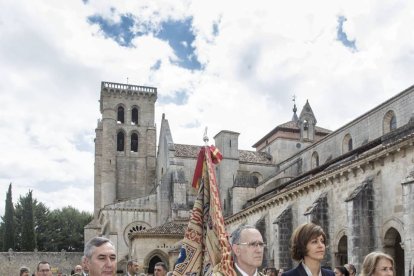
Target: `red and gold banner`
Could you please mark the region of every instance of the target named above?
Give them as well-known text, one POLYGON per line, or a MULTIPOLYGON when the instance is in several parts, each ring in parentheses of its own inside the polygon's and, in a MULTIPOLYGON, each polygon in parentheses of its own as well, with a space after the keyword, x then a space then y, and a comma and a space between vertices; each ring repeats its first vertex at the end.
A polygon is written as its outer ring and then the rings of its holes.
POLYGON ((236 276, 233 266, 233 261, 231 257, 231 249, 225 229, 217 183, 213 164, 221 162, 222 156, 218 149, 213 146, 205 146, 200 151, 198 158, 193 180, 192 186, 200 189, 193 208, 191 217, 183 241, 178 259, 174 269, 173 275, 178 276, 189 275, 193 276, 204 275, 220 274, 228 276, 236 276))

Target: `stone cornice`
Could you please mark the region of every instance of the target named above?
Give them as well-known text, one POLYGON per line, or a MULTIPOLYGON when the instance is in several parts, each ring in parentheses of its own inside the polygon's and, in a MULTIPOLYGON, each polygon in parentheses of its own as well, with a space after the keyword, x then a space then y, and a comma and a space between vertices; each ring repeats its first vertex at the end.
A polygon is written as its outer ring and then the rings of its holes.
POLYGON ((369 170, 374 170, 376 166, 383 167, 386 159, 394 162, 395 158, 398 153, 402 153, 402 157, 405 157, 407 149, 412 148, 414 144, 414 134, 410 134, 403 139, 400 139, 393 144, 381 145, 361 154, 355 159, 344 162, 333 168, 328 168, 317 174, 291 184, 275 195, 270 198, 259 201, 236 214, 229 217, 225 218, 225 224, 229 224, 241 221, 255 213, 259 213, 288 201, 291 201, 317 189, 321 189, 333 184, 336 181, 347 180, 351 177, 356 176, 360 173, 364 173, 369 170))

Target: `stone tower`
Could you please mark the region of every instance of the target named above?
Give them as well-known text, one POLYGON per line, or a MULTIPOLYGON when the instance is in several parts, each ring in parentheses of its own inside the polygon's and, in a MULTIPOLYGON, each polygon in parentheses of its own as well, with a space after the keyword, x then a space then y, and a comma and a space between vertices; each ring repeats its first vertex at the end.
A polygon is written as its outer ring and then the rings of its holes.
POLYGON ((215 145, 220 151, 222 153, 223 159, 220 163, 216 168, 216 175, 219 185, 219 190, 221 201, 223 214, 226 215, 232 214, 231 207, 231 202, 229 194, 229 190, 233 185, 239 169, 239 157, 238 138, 240 134, 236 132, 225 130, 223 130, 214 136, 215 145))
POLYGON ((94 209, 96 218, 100 209, 107 205, 120 201, 148 195, 155 185, 156 149, 156 129, 154 121, 154 110, 157 94, 157 88, 106 82, 101 82, 100 110, 102 117, 99 121, 96 129, 95 150, 95 156, 94 209))

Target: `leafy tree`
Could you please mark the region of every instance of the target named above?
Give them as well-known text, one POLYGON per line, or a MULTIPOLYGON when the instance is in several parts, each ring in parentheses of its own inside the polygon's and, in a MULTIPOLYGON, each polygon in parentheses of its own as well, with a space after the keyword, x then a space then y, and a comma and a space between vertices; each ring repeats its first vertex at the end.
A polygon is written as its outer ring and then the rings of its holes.
MULTIPOLYGON (((3 237, 4 233, 4 222, 0 222, 0 237, 3 237)), ((3 239, 0 239, 0 248, 3 248, 3 239)))
MULTIPOLYGON (((38 202, 36 199, 32 199, 32 206, 34 218, 34 228, 36 239, 37 249, 40 251, 49 251, 50 246, 48 246, 49 239, 48 239, 47 235, 49 210, 42 202, 38 202)), ((24 223, 25 225, 25 220, 23 219, 23 215, 26 211, 23 206, 25 206, 25 203, 28 199, 28 193, 25 197, 20 197, 16 205, 15 211, 16 223, 16 246, 17 250, 22 251, 22 229, 24 223)))
POLYGON ((33 205, 32 192, 30 189, 28 193, 22 202, 22 208, 23 208, 21 224, 21 251, 33 251, 36 247, 36 241, 34 225, 34 218, 33 205))
POLYGON ((23 230, 27 223, 27 219, 24 218, 27 213, 27 203, 31 201, 33 216, 33 227, 36 239, 36 243, 38 251, 46 251, 55 252, 63 250, 79 252, 83 251, 84 243, 84 226, 92 220, 92 214, 86 212, 82 212, 70 206, 50 211, 43 203, 31 198, 32 196, 31 191, 24 196, 20 196, 19 200, 15 206, 16 230, 16 251, 27 251, 24 242, 24 234, 23 230))
POLYGON ((50 239, 50 243, 52 251, 60 251, 63 249, 67 251, 76 251, 78 252, 83 251, 84 243, 84 226, 92 219, 92 215, 85 212, 81 212, 76 209, 72 207, 68 206, 61 209, 54 210, 50 213, 49 220, 49 229, 48 236, 50 239))
POLYGON ((5 212, 4 219, 3 217, 4 225, 4 231, 2 236, 3 238, 3 246, 2 244, 3 251, 8 251, 9 248, 14 249, 15 249, 15 228, 14 213, 14 209, 12 199, 12 184, 10 183, 8 191, 6 195, 5 212))

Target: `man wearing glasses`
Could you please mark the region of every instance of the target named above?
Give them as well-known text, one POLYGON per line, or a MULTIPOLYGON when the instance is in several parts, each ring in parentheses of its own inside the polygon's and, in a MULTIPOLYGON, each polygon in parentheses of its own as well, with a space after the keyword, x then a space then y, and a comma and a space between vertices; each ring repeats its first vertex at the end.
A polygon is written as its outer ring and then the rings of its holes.
POLYGON ((236 272, 238 276, 261 276, 264 275, 257 270, 262 265, 264 250, 265 245, 261 234, 255 227, 248 225, 242 225, 233 232, 231 236, 231 243, 236 272))

